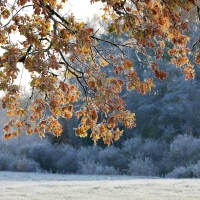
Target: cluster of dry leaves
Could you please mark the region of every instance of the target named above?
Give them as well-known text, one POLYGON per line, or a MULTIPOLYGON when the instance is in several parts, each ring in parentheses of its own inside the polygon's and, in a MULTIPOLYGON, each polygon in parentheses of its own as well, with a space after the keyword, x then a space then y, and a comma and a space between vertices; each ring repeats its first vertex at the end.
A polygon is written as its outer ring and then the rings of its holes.
MULTIPOLYGON (((0 45, 4 52, 0 58, 0 88, 5 94, 2 100, 2 106, 6 111, 11 120, 4 128, 5 133, 4 139, 16 137, 25 130, 27 134, 37 133, 41 137, 45 137, 45 133, 49 132, 56 136, 62 134, 62 127, 57 119, 61 117, 69 119, 75 114, 80 120, 80 125, 75 130, 76 136, 86 137, 91 130, 91 137, 96 142, 102 138, 105 144, 110 145, 113 141, 118 140, 123 133, 117 126, 121 124, 128 128, 135 127, 135 114, 126 109, 126 105, 120 94, 123 89, 140 91, 143 96, 154 87, 153 76, 141 81, 133 62, 124 52, 122 48, 132 48, 148 56, 148 49, 154 50, 155 56, 151 62, 152 73, 154 77, 164 81, 167 75, 165 71, 160 70, 156 60, 162 60, 163 52, 167 49, 172 63, 182 70, 186 79, 194 78, 195 74, 193 67, 189 60, 188 55, 191 50, 187 47, 189 23, 183 19, 181 13, 182 9, 189 12, 192 7, 197 7, 196 0, 173 0, 142 0, 102 0, 104 13, 102 17, 108 25, 109 34, 116 33, 119 38, 124 32, 130 36, 125 44, 119 44, 97 37, 95 30, 84 23, 76 20, 74 15, 62 16, 60 12, 67 0, 19 0, 11 4, 6 0, 0 0, 0 45), (23 66, 31 75, 30 85, 31 89, 30 97, 24 103, 21 98, 20 85, 15 83, 19 75, 19 65, 23 66), (117 50, 112 52, 102 46, 105 42, 117 50), (12 40, 14 34, 19 33, 23 39, 16 41, 12 40), (113 70, 113 76, 108 75, 103 68, 108 67, 113 70), (77 101, 80 105, 76 113, 73 109, 77 101), (31 9, 30 15, 23 12, 24 8, 31 9)), ((195 62, 200 65, 200 50, 195 53, 195 62)), ((89 2, 94 3, 101 0, 92 0, 89 2)))

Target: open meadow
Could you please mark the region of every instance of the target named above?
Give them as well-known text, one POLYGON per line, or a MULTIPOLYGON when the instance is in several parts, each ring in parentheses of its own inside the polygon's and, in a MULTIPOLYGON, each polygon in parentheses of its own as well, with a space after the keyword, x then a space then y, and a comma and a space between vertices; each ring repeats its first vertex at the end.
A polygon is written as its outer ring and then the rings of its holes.
POLYGON ((149 178, 145 178, 126 176, 97 176, 75 175, 48 174, 36 173, 25 173, 3 172, 0 172, 0 200, 65 200, 63 199, 72 200, 113 200, 167 200, 196 200, 200 199, 200 179, 171 179, 149 178))

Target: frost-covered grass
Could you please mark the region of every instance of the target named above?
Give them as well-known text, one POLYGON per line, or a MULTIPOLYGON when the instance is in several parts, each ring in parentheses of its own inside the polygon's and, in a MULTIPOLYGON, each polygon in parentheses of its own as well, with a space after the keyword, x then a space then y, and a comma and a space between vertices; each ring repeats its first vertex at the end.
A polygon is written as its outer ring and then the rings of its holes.
POLYGON ((0 172, 0 200, 80 200, 131 200, 196 200, 200 199, 200 179, 166 179, 123 176, 97 176, 75 175, 48 174, 32 173, 25 173, 3 172, 0 172))

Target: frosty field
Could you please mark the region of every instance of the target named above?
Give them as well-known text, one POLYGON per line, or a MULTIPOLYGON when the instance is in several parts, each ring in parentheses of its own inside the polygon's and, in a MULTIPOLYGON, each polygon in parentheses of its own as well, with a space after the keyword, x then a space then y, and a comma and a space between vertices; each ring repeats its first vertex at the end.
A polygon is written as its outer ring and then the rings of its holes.
POLYGON ((125 176, 96 176, 74 175, 48 174, 32 173, 22 173, 4 172, 0 172, 0 200, 76 200, 126 200, 196 200, 200 199, 200 179, 170 179, 148 178, 144 178, 125 176))

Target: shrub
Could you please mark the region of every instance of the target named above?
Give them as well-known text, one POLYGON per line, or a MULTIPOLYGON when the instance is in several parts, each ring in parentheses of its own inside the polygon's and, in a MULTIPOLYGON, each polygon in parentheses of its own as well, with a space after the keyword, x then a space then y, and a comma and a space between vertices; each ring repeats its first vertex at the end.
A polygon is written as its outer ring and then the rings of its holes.
POLYGON ((194 177, 196 178, 200 178, 200 160, 195 164, 191 164, 185 167, 182 166, 180 167, 175 168, 174 170, 166 175, 167 178, 194 178, 194 177))
POLYGON ((128 163, 124 156, 123 155, 120 149, 113 146, 110 146, 103 149, 99 152, 99 160, 98 162, 104 166, 112 166, 116 169, 123 171, 123 170, 128 168, 128 163))
POLYGON ((80 163, 90 163, 94 162, 94 163, 98 162, 98 158, 100 150, 103 150, 100 147, 96 146, 90 146, 86 147, 82 147, 77 150, 77 162, 80 163))
POLYGON ((0 171, 6 171, 11 170, 10 167, 10 163, 16 162, 16 158, 11 154, 9 153, 4 153, 0 152, 0 171))
POLYGON ((193 136, 183 135, 178 135, 176 139, 171 143, 170 147, 170 151, 169 155, 170 159, 173 163, 175 167, 184 166, 185 166, 190 163, 196 163, 199 159, 200 161, 200 153, 199 155, 200 149, 200 139, 192 137, 193 136))
POLYGON ((31 148, 31 145, 29 144, 25 144, 21 146, 20 146, 18 150, 18 156, 21 158, 25 158, 29 156, 29 152, 31 148))
POLYGON ((143 143, 141 138, 139 137, 134 137, 136 138, 132 138, 125 141, 122 146, 122 151, 123 155, 129 160, 132 156, 133 159, 138 158, 144 157, 143 156, 143 143))
POLYGON ((55 171, 54 167, 54 163, 53 156, 55 153, 55 149, 53 145, 52 145, 47 141, 43 142, 37 143, 32 144, 27 157, 37 162, 43 170, 51 171, 51 170, 55 171))
POLYGON ((191 167, 194 177, 199 178, 200 178, 200 159, 197 164, 191 166, 191 167))
POLYGON ((165 176, 167 178, 193 178, 194 176, 193 172, 191 168, 192 167, 186 167, 180 166, 182 167, 178 167, 176 168, 165 176))
POLYGON ((0 140, 0 152, 3 153, 10 151, 9 150, 8 145, 6 145, 6 143, 4 141, 0 140))
POLYGON ((14 161, 16 162, 12 162, 9 167, 10 169, 10 170, 14 171, 23 172, 36 172, 41 171, 41 170, 38 163, 33 160, 25 158, 22 159, 16 160, 14 161))
POLYGON ((77 158, 77 154, 76 150, 72 147, 68 145, 61 145, 56 148, 56 152, 54 156, 55 165, 55 169, 57 172, 66 173, 76 173, 76 172, 78 168, 77 158))
POLYGON ((145 159, 137 158, 139 159, 132 159, 128 166, 129 166, 129 168, 128 173, 133 176, 156 176, 157 174, 157 170, 153 164, 151 159, 146 157, 145 159))
POLYGON ((166 145, 158 142, 158 141, 151 139, 146 139, 144 142, 143 147, 144 157, 148 157, 152 159, 154 161, 160 161, 163 157, 164 152, 167 150, 166 145))
POLYGON ((160 161, 160 162, 155 165, 158 167, 159 171, 159 176, 163 177, 174 169, 174 165, 172 161, 170 160, 169 156, 169 152, 165 152, 164 154, 163 152, 163 157, 160 161))
POLYGON ((101 164, 92 162, 82 163, 80 162, 79 164, 78 171, 80 174, 89 175, 115 175, 119 173, 117 171, 114 167, 110 166, 112 167, 106 166, 102 166, 101 164))

